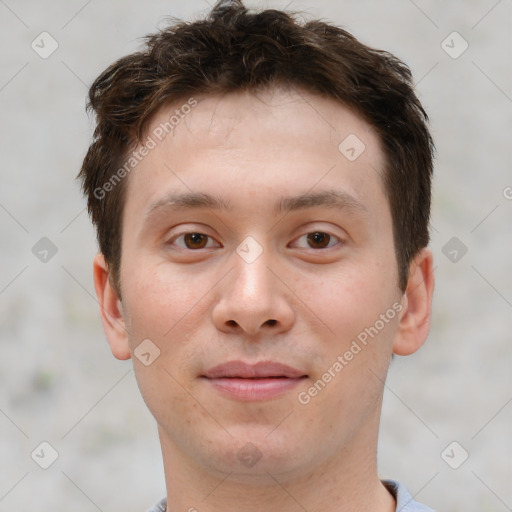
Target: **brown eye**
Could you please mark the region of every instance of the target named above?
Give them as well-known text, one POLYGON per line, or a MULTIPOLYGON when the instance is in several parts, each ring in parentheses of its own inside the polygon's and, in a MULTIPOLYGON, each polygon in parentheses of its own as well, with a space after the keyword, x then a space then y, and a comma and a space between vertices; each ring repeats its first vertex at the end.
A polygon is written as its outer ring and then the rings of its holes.
POLYGON ((307 235, 307 241, 309 245, 313 248, 320 248, 320 249, 328 247, 331 239, 331 235, 323 232, 313 232, 308 234, 307 235))
POLYGON ((174 245, 182 249, 197 250, 207 248, 211 248, 215 246, 211 244, 214 243, 214 239, 209 236, 202 233, 194 232, 187 232, 175 237, 167 243, 171 246, 174 245))
POLYGON ((295 247, 303 249, 314 249, 320 251, 337 247, 340 248, 344 245, 344 241, 338 237, 329 233, 321 231, 315 231, 304 234, 294 242, 295 247))
POLYGON ((185 244, 187 248, 192 249, 200 249, 205 247, 207 243, 209 236, 199 233, 191 232, 193 233, 188 233, 183 235, 185 244))

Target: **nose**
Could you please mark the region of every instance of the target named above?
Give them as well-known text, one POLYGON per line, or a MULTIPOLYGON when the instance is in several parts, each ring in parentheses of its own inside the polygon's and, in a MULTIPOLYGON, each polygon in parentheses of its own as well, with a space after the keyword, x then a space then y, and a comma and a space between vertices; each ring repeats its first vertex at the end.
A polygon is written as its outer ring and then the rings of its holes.
POLYGON ((289 330, 293 324, 295 315, 290 302, 290 292, 278 274, 277 269, 272 269, 270 258, 267 257, 268 251, 264 251, 255 261, 247 262, 235 252, 232 259, 234 267, 222 281, 219 289, 220 297, 213 310, 213 322, 218 330, 229 333, 245 333, 250 335, 267 334, 275 334, 289 330))

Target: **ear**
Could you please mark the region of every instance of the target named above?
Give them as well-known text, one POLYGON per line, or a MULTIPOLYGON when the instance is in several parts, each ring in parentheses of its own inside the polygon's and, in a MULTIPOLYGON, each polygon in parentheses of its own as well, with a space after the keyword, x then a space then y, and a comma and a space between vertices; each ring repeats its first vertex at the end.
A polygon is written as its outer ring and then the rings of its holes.
POLYGON ((118 359, 125 360, 131 357, 122 305, 111 283, 109 270, 103 254, 100 253, 95 256, 93 264, 93 274, 96 293, 100 307, 100 313, 105 333, 113 354, 118 359))
POLYGON ((434 284, 433 261, 433 255, 430 249, 424 247, 410 264, 408 284, 403 297, 402 304, 403 308, 393 346, 393 353, 399 355, 409 355, 415 352, 423 345, 429 332, 434 284))

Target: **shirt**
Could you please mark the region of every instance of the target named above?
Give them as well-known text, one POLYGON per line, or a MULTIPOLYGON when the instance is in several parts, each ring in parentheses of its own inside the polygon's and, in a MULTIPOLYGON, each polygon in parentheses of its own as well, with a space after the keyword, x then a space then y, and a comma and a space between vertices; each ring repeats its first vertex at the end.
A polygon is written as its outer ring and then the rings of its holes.
MULTIPOLYGON (((434 512, 432 509, 414 500, 404 485, 392 480, 383 480, 382 482, 395 498, 397 503, 395 512, 434 512)), ((146 512, 166 512, 167 500, 164 498, 155 505, 155 506, 146 512)))
MULTIPOLYGON (((391 493, 395 497, 397 504, 395 511, 398 512, 434 512, 432 509, 414 500, 407 489, 404 485, 392 480, 383 480, 382 482, 384 485, 391 493)), ((161 511, 165 512, 165 508, 161 511)))

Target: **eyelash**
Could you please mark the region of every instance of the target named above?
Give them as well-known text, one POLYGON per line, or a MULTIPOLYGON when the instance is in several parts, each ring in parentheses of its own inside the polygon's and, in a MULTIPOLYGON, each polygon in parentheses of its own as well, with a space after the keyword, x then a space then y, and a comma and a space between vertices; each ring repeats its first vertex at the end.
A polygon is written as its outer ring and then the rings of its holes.
MULTIPOLYGON (((299 240, 302 238, 312 234, 319 234, 326 235, 330 237, 329 242, 330 243, 332 239, 337 240, 338 244, 328 246, 323 248, 317 249, 310 247, 308 248, 318 252, 324 250, 330 249, 335 246, 343 244, 343 241, 338 237, 330 233, 323 231, 318 230, 305 233, 295 240, 299 240)), ((197 231, 188 231, 190 232, 185 232, 172 238, 169 242, 169 245, 171 245, 179 239, 187 235, 200 235, 209 239, 213 239, 213 237, 197 231)), ((181 249, 196 252, 202 249, 208 249, 212 247, 202 247, 198 249, 191 249, 185 246, 179 246, 181 249)))

